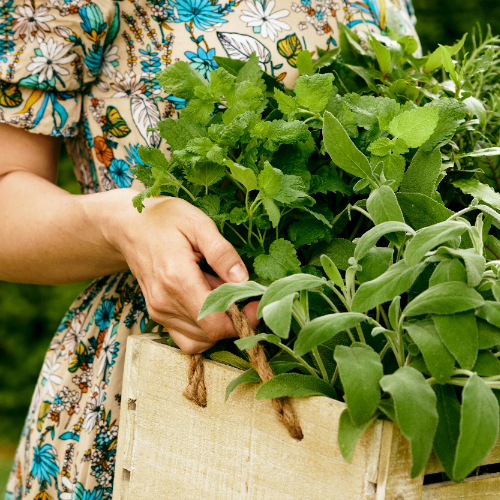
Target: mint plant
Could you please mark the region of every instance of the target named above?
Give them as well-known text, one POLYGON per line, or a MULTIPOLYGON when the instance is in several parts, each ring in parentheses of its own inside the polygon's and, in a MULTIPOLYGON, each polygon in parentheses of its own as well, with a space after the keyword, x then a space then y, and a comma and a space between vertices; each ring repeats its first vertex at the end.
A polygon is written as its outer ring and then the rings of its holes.
POLYGON ((262 319, 258 335, 234 341, 223 341, 206 353, 213 359, 247 370, 227 387, 227 398, 239 384, 260 382, 258 374, 250 367, 245 351, 262 342, 276 376, 259 387, 257 399, 321 395, 345 401, 347 407, 340 420, 339 445, 345 460, 351 460, 358 439, 376 418, 395 421, 412 446, 412 478, 422 472, 434 447, 449 478, 460 482, 478 466, 496 442, 499 430, 500 370, 500 196, 494 183, 500 155, 494 86, 498 75, 489 64, 500 50, 496 37, 475 38, 474 51, 457 62, 466 37, 452 47, 441 46, 425 58, 414 58, 415 39, 356 34, 343 27, 340 48, 327 52, 318 49, 315 61, 306 50, 296 59, 300 74, 293 89, 286 89, 261 71, 255 54, 245 62, 220 58, 209 83, 183 61, 168 67, 159 77, 165 91, 189 101, 177 118, 159 122, 157 130, 171 150, 169 159, 159 150, 142 146, 138 152, 143 163, 134 167, 135 176, 148 187, 133 200, 140 212, 146 197, 161 195, 182 197, 203 210, 242 256, 252 274, 249 283, 223 285, 211 293, 200 312, 200 319, 214 312, 226 311, 233 303, 259 297, 258 317, 262 319))

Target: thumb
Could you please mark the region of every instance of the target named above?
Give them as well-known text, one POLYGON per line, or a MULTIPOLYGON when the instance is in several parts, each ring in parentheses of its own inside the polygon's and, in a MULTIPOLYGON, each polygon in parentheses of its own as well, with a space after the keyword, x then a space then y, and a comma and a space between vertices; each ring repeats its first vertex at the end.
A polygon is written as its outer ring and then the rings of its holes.
POLYGON ((196 241, 198 249, 203 255, 210 266, 224 282, 240 283, 248 280, 249 276, 245 265, 235 249, 220 233, 215 224, 210 218, 210 224, 203 225, 203 230, 196 234, 196 241))

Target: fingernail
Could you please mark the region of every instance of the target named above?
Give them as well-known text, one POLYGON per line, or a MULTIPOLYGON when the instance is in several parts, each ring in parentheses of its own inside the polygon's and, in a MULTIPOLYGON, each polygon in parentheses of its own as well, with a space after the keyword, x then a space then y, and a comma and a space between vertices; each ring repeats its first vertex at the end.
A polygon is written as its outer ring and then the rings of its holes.
POLYGON ((237 283, 247 281, 249 277, 247 272, 244 266, 240 264, 236 264, 231 268, 229 272, 229 276, 231 281, 237 283))

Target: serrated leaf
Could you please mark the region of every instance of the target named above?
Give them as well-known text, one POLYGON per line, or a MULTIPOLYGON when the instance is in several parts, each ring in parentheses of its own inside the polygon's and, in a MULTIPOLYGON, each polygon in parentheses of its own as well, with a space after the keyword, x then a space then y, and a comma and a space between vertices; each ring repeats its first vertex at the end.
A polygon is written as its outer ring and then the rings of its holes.
POLYGON ((262 278, 272 280, 277 280, 293 273, 300 273, 300 261, 298 260, 296 251, 291 242, 280 238, 271 244, 268 255, 264 254, 256 257, 254 263, 255 272, 262 278))
POLYGON ((311 76, 306 74, 303 74, 296 80, 294 89, 299 105, 315 113, 319 113, 324 110, 328 102, 333 86, 333 81, 334 75, 330 73, 324 74, 316 74, 311 76))
POLYGON ((263 295, 267 288, 253 281, 248 281, 243 283, 226 283, 215 289, 209 294, 202 307, 199 314, 198 320, 202 319, 208 315, 217 312, 225 312, 235 302, 252 297, 257 297, 263 295))
POLYGON ((434 131, 439 120, 437 107, 423 107, 406 111, 395 117, 389 125, 389 131, 393 136, 404 140, 407 145, 411 148, 415 148, 419 147, 427 141, 434 131))
POLYGON ((446 347, 438 333, 432 321, 426 320, 413 323, 405 323, 403 326, 417 346, 422 354, 429 371, 439 384, 444 384, 449 380, 454 370, 455 360, 446 347))
POLYGON ((350 416, 353 422, 357 425, 361 425, 367 422, 371 419, 378 407, 381 396, 379 383, 383 375, 383 367, 378 354, 369 346, 363 344, 359 344, 349 347, 340 345, 336 347, 334 357, 339 369, 340 376, 344 390, 344 398, 348 407, 350 416))
POLYGON ((339 399, 335 389, 326 382, 313 376, 290 373, 278 375, 272 378, 260 387, 256 394, 255 399, 273 399, 283 397, 299 397, 322 396, 339 399))
POLYGON ((324 115, 324 121, 323 136, 326 149, 335 164, 347 172, 357 177, 371 178, 372 174, 370 165, 365 155, 357 148, 349 137, 337 118, 327 111, 324 115))
POLYGON ((208 191, 208 187, 218 182, 225 174, 225 166, 213 163, 205 162, 206 163, 199 164, 194 167, 187 172, 186 173, 186 177, 188 181, 198 185, 203 185, 208 191))
POLYGON ((288 339, 291 326, 292 312, 292 308, 294 300, 297 296, 297 293, 291 293, 280 300, 271 303, 265 306, 262 311, 264 320, 266 324, 275 334, 284 339, 288 339))
POLYGON ((289 115, 293 113, 297 110, 297 102, 295 98, 286 94, 280 90, 276 89, 274 94, 275 98, 278 103, 278 109, 285 115, 289 115))
POLYGON ((337 313, 318 317, 308 322, 301 330, 294 345, 294 351, 298 356, 302 356, 309 352, 315 347, 331 339, 339 333, 351 328, 363 321, 370 320, 365 314, 346 312, 348 313, 337 313))
POLYGON ((439 148, 429 152, 420 149, 414 157, 403 178, 400 189, 403 193, 419 193, 430 197, 435 190, 437 182, 441 169, 441 154, 439 148))
POLYGON ((480 294, 462 282, 449 282, 436 285, 423 292, 413 299, 406 307, 402 313, 406 316, 416 316, 424 314, 451 315, 480 307, 484 304, 484 300, 480 294))
POLYGON ((438 414, 436 408, 436 396, 430 386, 426 383, 422 374, 410 367, 401 367, 394 374, 384 376, 380 382, 382 389, 390 394, 394 403, 397 423, 402 433, 410 442, 412 461, 411 478, 417 477, 424 468, 428 461, 431 452, 438 423, 438 414))
POLYGON ((195 97, 195 89, 199 86, 207 86, 207 82, 203 78, 200 73, 194 70, 188 62, 182 61, 178 61, 177 63, 169 66, 160 72, 159 78, 159 82, 162 86, 167 94, 172 94, 177 97, 185 99, 191 99, 195 97))
POLYGON ((427 264, 423 263, 409 268, 403 259, 389 268, 385 273, 374 280, 364 283, 359 287, 354 296, 351 309, 358 312, 366 312, 385 302, 392 301, 395 297, 407 292, 424 269, 427 264))
POLYGON ((259 173, 258 180, 258 186, 264 196, 268 197, 272 197, 276 195, 280 188, 283 176, 281 171, 272 167, 267 161, 263 170, 259 173))
MULTIPOLYGON (((500 211, 500 194, 493 190, 490 186, 483 184, 477 179, 473 178, 469 179, 464 179, 452 182, 454 186, 462 190, 461 191, 487 203, 496 209, 500 211)), ((500 147, 499 150, 500 155, 500 147)))
POLYGON ((494 445, 497 439, 499 428, 499 404, 491 389, 487 386, 481 378, 474 374, 468 381, 462 393, 462 403, 460 425, 460 430, 453 469, 452 479, 457 482, 461 481, 481 463, 494 445))
POLYGON ((273 283, 268 287, 263 297, 261 298, 257 312, 257 317, 261 319, 263 308, 267 305, 280 300, 289 295, 304 290, 311 290, 322 286, 326 284, 325 279, 309 274, 297 274, 295 275, 289 276, 273 283))
POLYGON ((161 137, 166 140, 166 141, 173 151, 184 149, 189 141, 197 137, 206 137, 206 131, 204 127, 197 123, 192 122, 182 118, 177 119, 169 119, 158 122, 157 126, 161 137))
POLYGON ((415 265, 423 259, 427 252, 439 245, 462 235, 467 229, 467 225, 459 221, 445 221, 419 230, 409 243, 406 249, 405 256, 405 260, 409 266, 415 265))
POLYGON ((279 223, 281 215, 279 209, 271 198, 263 198, 262 202, 266 212, 272 224, 273 228, 277 227, 279 223))
POLYGON ((349 413, 349 411, 346 407, 342 413, 339 420, 338 439, 338 443, 340 451, 344 459, 347 463, 351 463, 354 453, 356 445, 359 440, 365 432, 376 419, 375 416, 361 425, 356 425, 352 420, 349 413))
POLYGON ((254 172, 251 168, 246 168, 236 163, 226 159, 226 164, 230 169, 231 173, 235 179, 235 180, 239 182, 249 191, 258 189, 257 177, 254 172))

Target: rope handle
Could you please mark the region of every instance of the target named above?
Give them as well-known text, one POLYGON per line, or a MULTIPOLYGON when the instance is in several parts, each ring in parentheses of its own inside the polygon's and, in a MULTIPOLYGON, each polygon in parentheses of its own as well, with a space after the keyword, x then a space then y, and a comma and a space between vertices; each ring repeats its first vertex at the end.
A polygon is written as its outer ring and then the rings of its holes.
MULTIPOLYGON (((204 377, 204 360, 201 354, 191 355, 191 359, 188 371, 188 385, 183 393, 185 397, 202 407, 206 407, 207 403, 207 392, 204 377)), ((286 428, 293 438, 299 440, 303 439, 303 433, 295 413, 291 404, 290 398, 286 397, 282 397, 271 400, 273 407, 278 418, 286 428)), ((274 376, 272 369, 267 360, 264 349, 260 344, 256 344, 254 347, 247 351, 251 365, 259 375, 263 383, 266 382, 274 376)), ((255 335, 254 331, 251 327, 246 317, 234 303, 228 310, 227 313, 233 323, 240 338, 243 338, 255 335)))

